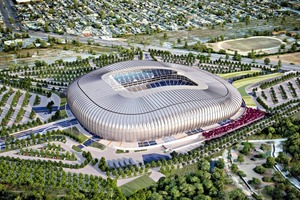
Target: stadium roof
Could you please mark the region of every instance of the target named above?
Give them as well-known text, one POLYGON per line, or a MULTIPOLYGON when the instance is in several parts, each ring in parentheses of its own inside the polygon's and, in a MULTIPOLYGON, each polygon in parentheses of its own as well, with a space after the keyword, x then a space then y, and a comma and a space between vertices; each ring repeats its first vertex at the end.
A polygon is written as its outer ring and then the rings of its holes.
MULTIPOLYGON (((204 71, 190 67, 180 65, 163 63, 151 61, 129 61, 127 62, 117 63, 99 70, 94 71, 78 79, 77 84, 81 91, 96 105, 108 111, 123 114, 138 114, 150 112, 174 105, 184 103, 209 100, 211 102, 227 96, 228 90, 223 80, 204 71), (126 73, 139 72, 142 70, 156 70, 158 69, 170 70, 186 78, 192 85, 165 85, 169 87, 160 86, 143 89, 136 91, 130 91, 116 80, 116 77, 126 73)), ((140 84, 141 87, 145 85, 140 84)))
POLYGON ((101 68, 82 76, 69 85, 67 96, 67 100, 71 110, 80 123, 90 131, 106 139, 120 141, 130 141, 132 142, 150 140, 169 136, 213 124, 229 118, 235 114, 239 109, 242 103, 242 98, 238 91, 230 84, 219 77, 208 72, 191 67, 181 65, 164 63, 152 61, 135 61, 137 60, 117 63, 101 68))

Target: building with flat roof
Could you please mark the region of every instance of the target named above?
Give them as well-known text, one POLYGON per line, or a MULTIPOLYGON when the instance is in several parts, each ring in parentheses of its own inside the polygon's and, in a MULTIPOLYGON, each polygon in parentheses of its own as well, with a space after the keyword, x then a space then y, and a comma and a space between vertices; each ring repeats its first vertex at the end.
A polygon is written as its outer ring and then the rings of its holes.
POLYGON ((74 115, 85 128, 107 140, 133 142, 143 141, 166 137, 203 127, 220 122, 229 118, 236 114, 240 108, 242 103, 242 99, 237 89, 221 78, 208 72, 195 68, 182 65, 142 60, 144 61, 129 61, 117 63, 101 68, 82 76, 70 84, 67 93, 67 101, 70 108, 74 115))

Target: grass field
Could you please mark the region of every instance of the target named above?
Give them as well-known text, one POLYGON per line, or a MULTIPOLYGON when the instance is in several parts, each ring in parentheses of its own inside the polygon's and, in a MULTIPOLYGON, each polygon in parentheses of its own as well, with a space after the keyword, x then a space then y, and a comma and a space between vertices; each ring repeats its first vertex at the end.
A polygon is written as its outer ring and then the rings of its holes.
POLYGON ((88 137, 87 137, 82 133, 75 127, 71 128, 65 129, 65 131, 70 133, 79 137, 80 141, 80 143, 81 143, 88 139, 88 137))
POLYGON ((137 191, 150 186, 156 182, 147 175, 144 175, 140 177, 121 186, 120 188, 125 196, 129 196, 136 192, 137 191))
POLYGON ((248 74, 252 74, 258 72, 260 72, 260 70, 246 70, 248 71, 243 71, 230 73, 222 74, 216 74, 219 76, 225 79, 228 79, 234 77, 248 74))
POLYGON ((178 169, 177 168, 169 172, 166 172, 165 175, 168 176, 174 175, 177 174, 179 176, 183 176, 187 175, 191 173, 196 173, 198 170, 198 165, 197 163, 193 163, 193 164, 183 166, 182 168, 178 169))
POLYGON ((233 82, 233 84, 238 90, 241 94, 247 106, 256 106, 256 105, 253 99, 249 96, 245 90, 246 87, 251 84, 255 83, 272 78, 277 77, 281 75, 280 73, 273 73, 275 74, 271 74, 262 76, 252 77, 244 79, 243 79, 233 82))
POLYGON ((254 38, 246 38, 228 41, 223 42, 221 45, 222 48, 227 49, 242 51, 246 51, 257 50, 271 48, 276 47, 281 45, 281 44, 280 40, 271 38, 269 37, 256 37, 254 38))

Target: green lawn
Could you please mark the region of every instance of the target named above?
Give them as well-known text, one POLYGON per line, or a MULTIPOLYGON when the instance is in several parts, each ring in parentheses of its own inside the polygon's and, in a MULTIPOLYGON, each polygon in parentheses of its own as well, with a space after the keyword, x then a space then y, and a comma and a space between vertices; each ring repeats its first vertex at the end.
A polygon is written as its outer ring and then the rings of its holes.
POLYGON ((66 111, 67 110, 60 110, 60 114, 61 118, 67 118, 68 117, 66 111))
POLYGON ((256 106, 256 105, 253 99, 249 96, 245 90, 245 89, 248 85, 252 84, 265 80, 276 77, 283 75, 280 73, 275 73, 273 74, 266 75, 260 76, 247 78, 243 79, 233 82, 233 84, 238 90, 241 94, 247 106, 256 106))
POLYGON ((246 105, 251 107, 255 107, 256 105, 255 101, 253 100, 251 96, 247 95, 249 96, 242 96, 244 100, 246 105))
POLYGON ((124 150, 117 149, 116 152, 117 154, 128 153, 129 153, 129 150, 124 151, 124 150))
POLYGON ((198 165, 197 163, 193 163, 193 164, 186 165, 179 169, 177 169, 177 165, 176 164, 175 169, 165 173, 166 176, 171 176, 176 174, 180 176, 184 176, 192 173, 196 173, 200 170, 198 170, 198 165))
POLYGON ((79 137, 80 141, 80 143, 81 143, 88 139, 89 138, 82 133, 75 127, 71 128, 70 128, 63 130, 70 133, 78 137, 79 137))
POLYGON ((216 74, 219 76, 225 79, 228 79, 234 77, 243 75, 252 74, 258 72, 260 72, 260 70, 249 70, 245 71, 242 71, 230 73, 222 74, 216 74))
POLYGON ((82 152, 82 151, 78 146, 74 145, 73 144, 72 149, 78 152, 82 152))
POLYGON ((242 96, 247 96, 248 94, 245 89, 247 89, 245 88, 251 84, 246 84, 248 85, 245 85, 241 87, 238 88, 238 90, 242 96))
POLYGON ((66 98, 64 97, 62 98, 61 99, 60 106, 62 106, 66 104, 66 98))
POLYGON ((123 193, 125 196, 129 196, 133 194, 137 191, 150 186, 156 182, 147 175, 144 175, 140 177, 121 186, 120 188, 123 193))
POLYGON ((103 150, 107 147, 106 146, 100 143, 96 142, 92 142, 90 146, 96 148, 103 150))

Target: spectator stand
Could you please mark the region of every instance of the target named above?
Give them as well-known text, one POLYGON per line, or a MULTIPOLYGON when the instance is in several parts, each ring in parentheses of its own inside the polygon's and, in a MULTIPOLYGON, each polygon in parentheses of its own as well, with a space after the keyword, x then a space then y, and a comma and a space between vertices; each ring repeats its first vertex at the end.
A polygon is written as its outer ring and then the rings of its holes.
POLYGON ((205 138, 207 142, 208 141, 215 138, 220 137, 226 134, 227 133, 232 131, 238 128, 242 127, 251 123, 264 117, 265 115, 265 113, 259 110, 258 110, 251 108, 246 108, 245 112, 241 117, 236 120, 234 120, 230 123, 212 130, 207 131, 202 134, 205 138))

